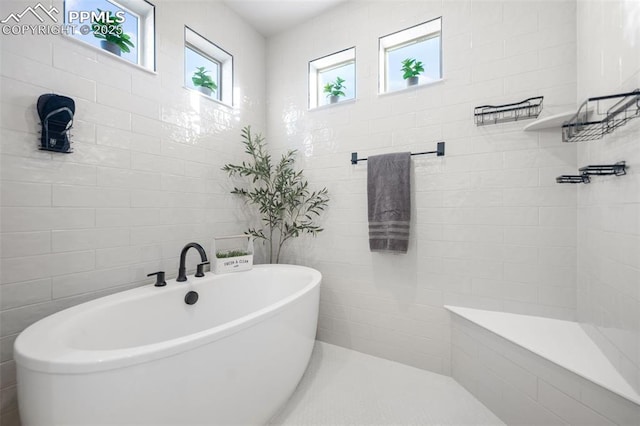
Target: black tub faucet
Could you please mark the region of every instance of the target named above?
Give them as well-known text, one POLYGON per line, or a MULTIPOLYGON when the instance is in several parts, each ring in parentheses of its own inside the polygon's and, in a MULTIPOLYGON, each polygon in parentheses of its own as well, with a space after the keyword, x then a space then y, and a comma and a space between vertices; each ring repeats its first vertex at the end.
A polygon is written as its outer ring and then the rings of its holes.
POLYGON ((193 242, 188 244, 182 249, 180 257, 180 263, 178 275, 176 281, 183 282, 187 280, 186 273, 186 265, 185 267, 187 251, 191 248, 195 248, 199 253, 201 258, 201 262, 203 263, 207 262, 207 258, 206 253, 202 246, 197 243, 193 242))

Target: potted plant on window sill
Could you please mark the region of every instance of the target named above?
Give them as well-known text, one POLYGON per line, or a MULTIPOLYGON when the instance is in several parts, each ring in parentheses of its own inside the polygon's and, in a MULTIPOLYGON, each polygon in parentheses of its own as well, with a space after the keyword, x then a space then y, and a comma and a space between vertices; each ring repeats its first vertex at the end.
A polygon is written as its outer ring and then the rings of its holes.
POLYGON ((210 72, 206 68, 202 66, 203 67, 197 67, 192 77, 192 81, 195 87, 202 93, 208 96, 211 96, 213 92, 217 90, 217 84, 213 80, 207 73, 210 72))
POLYGON ((344 89, 346 88, 343 84, 345 80, 338 76, 334 82, 327 83, 324 87, 324 93, 327 93, 327 96, 331 105, 332 104, 339 102, 339 98, 345 96, 344 89))
POLYGON ((422 62, 417 60, 413 58, 408 58, 402 61, 402 66, 401 70, 403 73, 403 79, 405 79, 407 83, 407 86, 413 86, 418 84, 419 80, 419 75, 424 71, 424 67, 422 62))
POLYGON ((102 49, 121 57, 121 52, 129 53, 131 48, 136 47, 131 41, 129 35, 125 33, 122 27, 122 23, 118 19, 113 13, 109 11, 105 12, 98 8, 99 18, 94 20, 92 24, 93 36, 101 40, 100 44, 102 49))

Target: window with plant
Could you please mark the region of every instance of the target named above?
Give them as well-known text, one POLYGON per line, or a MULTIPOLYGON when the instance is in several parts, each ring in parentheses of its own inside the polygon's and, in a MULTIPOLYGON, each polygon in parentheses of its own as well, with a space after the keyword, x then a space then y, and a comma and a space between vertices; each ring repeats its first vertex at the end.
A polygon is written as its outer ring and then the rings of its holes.
POLYGON ((380 93, 390 92, 403 89, 409 86, 437 81, 442 79, 442 49, 441 42, 442 36, 441 17, 433 20, 390 34, 379 39, 380 71, 379 89, 380 93))
POLYGON ((355 62, 355 48, 351 48, 309 62, 309 107, 313 108, 355 98, 355 90, 356 82, 355 71, 356 67, 355 62))
POLYGON ((231 193, 237 195, 253 208, 259 222, 258 226, 249 228, 246 233, 265 242, 268 263, 279 263, 283 248, 288 241, 306 234, 314 236, 323 231, 318 222, 319 217, 328 205, 329 199, 327 188, 312 190, 302 171, 295 168, 296 150, 290 150, 281 156, 280 161, 274 162, 267 150, 266 142, 260 134, 253 134, 248 126, 242 129, 242 143, 249 158, 240 164, 226 164, 222 169, 231 177, 244 178, 243 184, 234 188, 231 193))
POLYGON ((155 71, 155 7, 145 0, 120 0, 116 1, 106 0, 64 0, 64 12, 65 24, 72 25, 79 29, 71 35, 101 50, 122 58, 130 62, 155 71))
POLYGON ((233 72, 233 57, 225 51, 188 27, 185 27, 185 51, 184 84, 186 88, 195 90, 213 99, 232 106, 233 72))
POLYGON ((187 78, 191 80, 186 82, 187 87, 195 89, 208 96, 219 99, 218 88, 220 65, 214 60, 187 45, 185 52, 185 68, 187 71, 187 78))

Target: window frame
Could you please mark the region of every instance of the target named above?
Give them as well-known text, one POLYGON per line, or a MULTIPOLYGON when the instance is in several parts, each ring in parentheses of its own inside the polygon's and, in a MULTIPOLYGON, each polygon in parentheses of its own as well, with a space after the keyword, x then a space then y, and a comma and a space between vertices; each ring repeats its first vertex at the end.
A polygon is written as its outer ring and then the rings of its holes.
MULTIPOLYGON (((216 59, 211 57, 201 50, 194 46, 190 44, 185 44, 185 50, 187 49, 204 58, 208 60, 216 65, 216 83, 218 87, 215 92, 215 96, 208 96, 213 99, 221 102, 222 87, 221 83, 222 75, 222 64, 216 59)), ((187 62, 185 57, 184 69, 185 77, 185 87, 190 90, 198 90, 189 85, 188 81, 193 74, 193 70, 187 70, 187 62)))
MULTIPOLYGON (((105 50, 75 35, 64 35, 70 38, 80 42, 85 45, 109 55, 127 63, 155 73, 157 70, 156 39, 155 26, 155 5, 147 0, 103 0, 137 18, 136 33, 137 31, 137 62, 122 57, 105 51, 105 50)), ((69 24, 68 19, 68 9, 67 0, 63 0, 63 18, 65 24, 69 24)), ((84 25, 81 21, 80 23, 71 25, 84 25)), ((84 0, 77 0, 81 2, 84 0)))
POLYGON ((357 97, 357 85, 356 78, 357 74, 356 51, 356 47, 354 46, 308 61, 308 109, 310 110, 355 100, 357 97), (353 76, 353 97, 344 99, 334 104, 321 104, 320 100, 323 89, 320 85, 320 73, 329 71, 343 67, 352 64, 354 65, 353 76))
POLYGON ((221 47, 187 25, 184 25, 184 48, 183 52, 184 56, 183 64, 184 76, 183 83, 185 89, 192 91, 214 101, 233 108, 234 74, 234 60, 233 55, 221 47), (187 70, 186 49, 190 49, 197 54, 210 61, 215 63, 218 67, 217 74, 218 87, 214 96, 207 95, 188 85, 187 80, 193 74, 192 70, 187 70))
POLYGON ((378 94, 385 94, 435 83, 443 80, 443 56, 442 27, 443 17, 440 16, 403 29, 387 34, 378 38, 379 73, 378 74, 378 94), (389 68, 388 53, 408 46, 430 40, 435 37, 439 37, 439 53, 438 57, 439 63, 439 78, 428 82, 419 83, 415 86, 399 89, 391 90, 387 87, 390 73, 389 68))

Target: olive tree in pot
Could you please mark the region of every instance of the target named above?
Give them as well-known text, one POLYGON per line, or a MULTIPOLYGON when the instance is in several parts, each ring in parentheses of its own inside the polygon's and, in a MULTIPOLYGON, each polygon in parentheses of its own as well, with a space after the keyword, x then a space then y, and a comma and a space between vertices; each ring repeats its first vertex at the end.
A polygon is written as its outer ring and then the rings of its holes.
POLYGON ((122 23, 116 15, 110 11, 103 11, 98 8, 99 17, 93 20, 91 27, 95 38, 101 39, 101 48, 120 57, 122 52, 129 53, 131 48, 135 47, 128 34, 124 33, 122 23))
POLYGON ((403 77, 407 82, 407 86, 412 86, 417 85, 419 80, 419 76, 424 70, 423 63, 413 58, 408 58, 402 61, 402 66, 401 70, 403 73, 403 77))
POLYGON ((195 87, 202 93, 210 97, 214 91, 217 90, 217 84, 213 80, 207 73, 210 72, 205 67, 201 66, 202 67, 197 67, 192 77, 192 81, 195 87))
POLYGON ((340 96, 346 96, 344 90, 346 88, 344 85, 345 80, 338 76, 335 81, 327 83, 324 87, 324 93, 327 93, 327 97, 329 97, 329 101, 331 104, 338 103, 340 96))
POLYGON ((306 234, 316 235, 323 230, 315 221, 328 205, 329 200, 327 187, 314 192, 309 189, 308 181, 304 179, 302 170, 296 171, 294 166, 296 150, 288 150, 277 163, 272 162, 271 156, 267 153, 264 139, 260 134, 252 135, 250 125, 242 129, 242 142, 245 146, 245 153, 249 154, 250 159, 239 165, 227 164, 221 169, 231 176, 247 177, 246 187, 235 187, 230 193, 238 195, 258 210, 262 229, 250 228, 246 233, 264 241, 267 246, 268 259, 270 263, 279 263, 282 248, 286 242, 293 238, 306 234))

